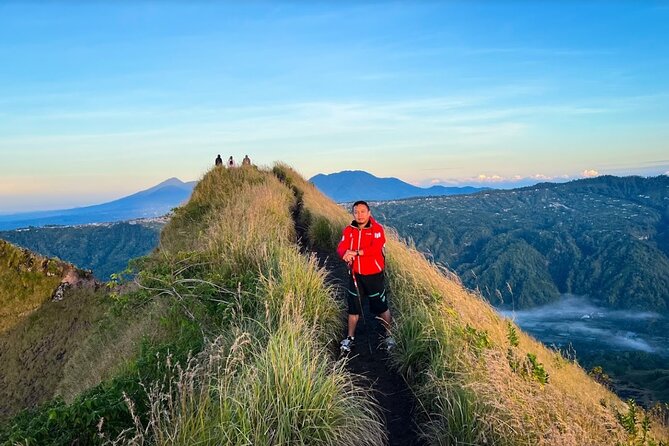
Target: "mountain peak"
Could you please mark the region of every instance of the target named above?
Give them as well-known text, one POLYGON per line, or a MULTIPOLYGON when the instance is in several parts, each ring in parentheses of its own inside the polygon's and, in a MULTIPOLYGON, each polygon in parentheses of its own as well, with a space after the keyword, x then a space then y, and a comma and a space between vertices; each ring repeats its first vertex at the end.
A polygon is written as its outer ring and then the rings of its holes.
POLYGON ((187 184, 176 177, 172 177, 156 185, 142 191, 140 192, 147 192, 152 191, 166 187, 172 186, 181 188, 186 187, 187 184))
POLYGON ((10 214, 0 216, 0 230, 8 230, 23 227, 33 226, 81 224, 118 221, 138 218, 162 216, 188 199, 196 182, 185 183, 174 176, 152 187, 109 202, 77 208, 10 214))
POLYGON ((172 177, 158 184, 158 186, 165 185, 171 185, 178 184, 180 185, 185 183, 178 178, 176 177, 172 177))
POLYGON ((326 195, 338 202, 354 201, 359 199, 374 200, 391 200, 415 197, 453 195, 473 193, 489 188, 433 186, 429 188, 418 187, 405 182, 395 177, 379 178, 365 171, 357 170, 347 170, 329 174, 317 174, 309 180, 326 195))

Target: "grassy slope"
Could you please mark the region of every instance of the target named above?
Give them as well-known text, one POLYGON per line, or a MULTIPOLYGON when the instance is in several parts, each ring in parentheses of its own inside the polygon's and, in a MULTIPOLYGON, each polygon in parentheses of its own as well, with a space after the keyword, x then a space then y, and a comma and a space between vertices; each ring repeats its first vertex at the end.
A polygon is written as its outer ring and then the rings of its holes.
POLYGON ((55 389, 66 374, 65 367, 72 356, 87 338, 95 321, 103 314, 103 303, 92 285, 66 290, 62 301, 51 301, 52 294, 68 273, 75 271, 72 265, 57 260, 45 258, 0 240, 0 419, 7 418, 21 409, 34 406, 50 399, 57 393, 55 389))
POLYGON ((83 288, 68 292, 63 300, 58 302, 48 301, 0 336, 0 402, 0 420, 21 409, 37 405, 53 397, 57 386, 64 374, 64 368, 73 353, 89 334, 92 326, 102 313, 102 303, 93 289, 83 288))
POLYGON ((351 376, 329 358, 328 345, 337 326, 340 310, 324 280, 324 272, 317 267, 314 260, 301 255, 295 244, 294 226, 290 211, 294 203, 293 194, 269 173, 250 168, 230 169, 217 168, 208 173, 196 187, 189 203, 178 212, 162 233, 160 257, 185 259, 179 271, 200 270, 190 278, 176 278, 176 286, 189 284, 177 298, 186 301, 193 297, 206 305, 215 304, 217 312, 222 318, 216 326, 203 327, 213 339, 189 366, 186 373, 180 373, 172 383, 179 391, 166 394, 155 389, 149 396, 152 402, 150 437, 158 444, 309 444, 336 445, 350 436, 352 444, 378 444, 383 437, 378 415, 367 393, 355 385, 351 376))
MULTIPOLYGON (((501 318, 486 302, 463 287, 457 277, 430 264, 421 254, 391 235, 387 247, 388 272, 392 304, 396 319, 395 335, 400 344, 393 357, 396 366, 412 385, 427 412, 424 425, 427 439, 433 444, 517 444, 538 445, 626 444, 633 437, 618 422, 616 412, 627 413, 628 407, 613 394, 594 381, 577 365, 548 349, 501 318), (548 383, 542 384, 541 367, 549 374, 548 383), (528 357, 528 353, 536 356, 534 363, 528 357), (519 342, 510 334, 511 326, 519 342)), ((341 226, 347 222, 346 213, 284 165, 276 169, 303 193, 305 209, 311 213, 313 221, 326 220, 331 227, 341 226)), ((666 429, 654 423, 653 436, 668 439, 666 429)), ((328 239, 312 232, 311 237, 328 239)))
POLYGON ((0 333, 12 328, 26 316, 39 307, 51 297, 70 265, 54 260, 47 259, 24 249, 19 248, 0 239, 0 333))

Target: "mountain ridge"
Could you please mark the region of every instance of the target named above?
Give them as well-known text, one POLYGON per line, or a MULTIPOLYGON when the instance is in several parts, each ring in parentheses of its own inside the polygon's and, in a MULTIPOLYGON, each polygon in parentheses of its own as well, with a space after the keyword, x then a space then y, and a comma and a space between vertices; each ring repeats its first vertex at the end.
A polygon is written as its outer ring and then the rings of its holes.
POLYGON ((349 202, 364 199, 369 201, 376 200, 387 200, 423 196, 431 196, 465 194, 474 193, 490 189, 467 186, 461 187, 448 187, 437 185, 426 188, 414 186, 395 177, 379 178, 365 171, 358 170, 345 171, 329 174, 317 174, 308 180, 317 186, 324 194, 337 202, 349 202))
POLYGON ((183 182, 176 178, 171 178, 152 187, 112 201, 94 205, 57 210, 30 212, 0 215, 0 230, 8 230, 31 226, 62 225, 70 225, 129 220, 138 218, 157 217, 165 214, 188 199, 196 182, 183 182))

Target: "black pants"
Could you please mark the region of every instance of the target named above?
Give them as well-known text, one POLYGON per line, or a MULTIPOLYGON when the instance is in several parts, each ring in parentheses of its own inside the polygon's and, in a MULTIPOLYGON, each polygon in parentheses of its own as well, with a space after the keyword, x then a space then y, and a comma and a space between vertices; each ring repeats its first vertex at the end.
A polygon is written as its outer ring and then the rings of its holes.
POLYGON ((349 281, 347 293, 348 309, 348 314, 361 314, 361 310, 360 306, 364 299, 368 299, 370 311, 377 315, 384 313, 388 309, 388 305, 386 293, 384 271, 376 274, 366 275, 355 274, 355 278, 361 295, 359 299, 352 272, 349 275, 349 281))

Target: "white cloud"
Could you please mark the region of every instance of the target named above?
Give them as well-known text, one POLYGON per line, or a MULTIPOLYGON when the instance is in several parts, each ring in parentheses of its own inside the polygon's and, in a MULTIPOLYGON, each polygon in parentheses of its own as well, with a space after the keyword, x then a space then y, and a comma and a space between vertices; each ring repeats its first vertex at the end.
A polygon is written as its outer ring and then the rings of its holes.
POLYGON ((474 177, 462 178, 450 178, 446 179, 440 178, 430 178, 413 182, 415 184, 425 188, 433 185, 456 186, 484 186, 496 188, 512 188, 528 186, 536 184, 540 182, 563 182, 575 177, 565 174, 553 176, 539 173, 527 176, 517 175, 506 176, 497 174, 486 174, 482 173, 474 177))
POLYGON ((494 174, 491 175, 481 174, 476 177, 460 180, 460 182, 494 183, 499 183, 503 182, 507 183, 524 182, 549 181, 569 179, 570 177, 566 175, 553 176, 537 173, 537 174, 526 176, 517 175, 509 176, 505 176, 494 174))
POLYGON ((538 180, 552 180, 556 178, 557 177, 553 177, 542 174, 534 174, 536 175, 532 175, 530 178, 538 180))
POLYGON ((492 175, 480 174, 475 178, 473 179, 474 181, 486 183, 494 183, 501 182, 506 180, 507 179, 499 175, 494 174, 492 175))
POLYGON ((584 177, 589 178, 595 177, 599 176, 599 172, 597 170, 591 169, 587 169, 589 170, 584 170, 581 175, 584 177))

